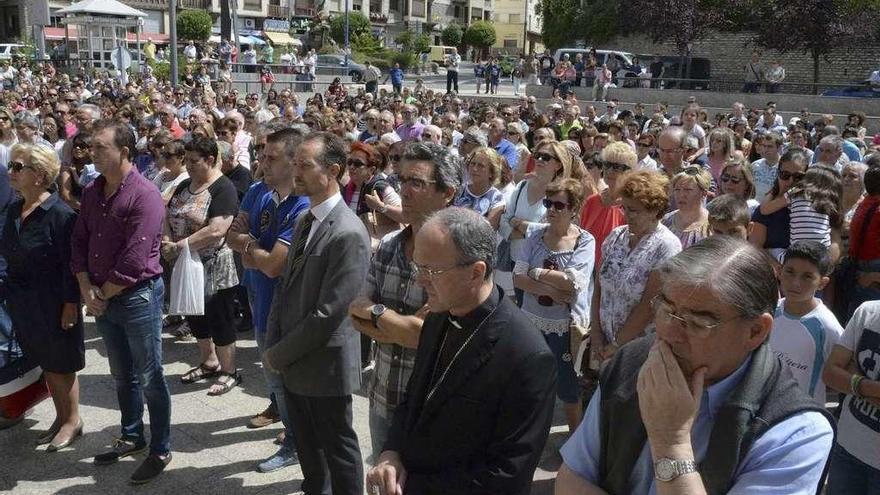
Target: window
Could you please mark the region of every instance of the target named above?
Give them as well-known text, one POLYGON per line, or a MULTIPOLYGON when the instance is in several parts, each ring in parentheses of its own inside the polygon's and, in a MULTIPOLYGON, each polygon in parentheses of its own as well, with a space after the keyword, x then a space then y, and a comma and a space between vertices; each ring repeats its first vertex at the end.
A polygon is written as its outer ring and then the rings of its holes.
POLYGON ((516 39, 505 39, 503 42, 503 47, 506 48, 518 48, 518 40, 516 39))
POLYGON ((520 14, 509 14, 509 21, 507 21, 511 24, 517 24, 522 23, 520 14))
POLYGON ((243 0, 243 9, 245 10, 258 11, 262 10, 262 0, 243 0))

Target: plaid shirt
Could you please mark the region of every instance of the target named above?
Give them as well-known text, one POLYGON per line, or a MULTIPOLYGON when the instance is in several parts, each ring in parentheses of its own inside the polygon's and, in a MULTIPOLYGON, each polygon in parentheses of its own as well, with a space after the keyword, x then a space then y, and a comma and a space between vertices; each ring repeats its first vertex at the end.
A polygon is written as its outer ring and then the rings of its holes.
MULTIPOLYGON (((371 261, 364 290, 365 296, 376 303, 380 303, 402 315, 413 315, 427 303, 427 297, 422 287, 417 285, 405 253, 405 241, 412 236, 411 226, 405 229, 387 234, 381 241, 371 261)), ((369 388, 369 397, 372 408, 384 418, 391 419, 397 405, 404 401, 407 385, 414 367, 416 349, 408 349, 396 344, 386 344, 376 343, 375 368, 369 388)))

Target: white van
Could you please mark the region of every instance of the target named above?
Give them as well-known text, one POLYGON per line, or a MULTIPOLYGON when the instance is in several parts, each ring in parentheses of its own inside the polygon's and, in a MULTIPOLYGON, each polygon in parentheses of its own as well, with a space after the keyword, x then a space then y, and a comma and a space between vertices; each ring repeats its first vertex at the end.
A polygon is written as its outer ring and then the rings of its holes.
POLYGON ((11 59, 26 47, 25 45, 21 44, 8 43, 0 44, 0 60, 7 60, 11 59))
MULTIPOLYGON (((616 58, 621 67, 628 68, 633 66, 633 60, 636 56, 632 53, 620 51, 596 49, 597 65, 602 65, 612 58, 616 58)), ((584 60, 587 60, 590 52, 590 48, 559 48, 554 55, 554 61, 559 62, 566 54, 569 55, 569 61, 574 62, 577 54, 581 54, 584 60)))
POLYGON ((433 62, 441 65, 441 66, 445 64, 446 60, 450 57, 455 49, 455 47, 450 46, 434 45, 430 45, 427 53, 429 62, 433 62))

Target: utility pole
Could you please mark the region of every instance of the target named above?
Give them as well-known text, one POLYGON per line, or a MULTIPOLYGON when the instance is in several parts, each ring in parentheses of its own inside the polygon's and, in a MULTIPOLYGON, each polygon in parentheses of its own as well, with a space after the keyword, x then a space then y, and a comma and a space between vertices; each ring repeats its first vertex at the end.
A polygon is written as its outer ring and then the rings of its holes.
POLYGON ((349 63, 350 46, 349 33, 349 4, 350 0, 345 0, 345 13, 344 36, 344 46, 345 58, 344 58, 346 70, 346 76, 348 71, 347 70, 349 63))
POLYGON ((177 31, 176 27, 177 17, 177 0, 170 0, 169 25, 170 23, 170 57, 171 73, 170 77, 172 86, 176 88, 178 85, 178 64, 177 41, 177 31))

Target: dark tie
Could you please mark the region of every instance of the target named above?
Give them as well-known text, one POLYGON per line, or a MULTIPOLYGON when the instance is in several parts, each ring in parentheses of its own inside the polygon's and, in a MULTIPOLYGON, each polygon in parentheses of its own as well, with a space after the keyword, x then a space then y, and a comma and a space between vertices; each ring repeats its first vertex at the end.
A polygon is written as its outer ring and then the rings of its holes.
POLYGON ((307 241, 309 236, 310 230, 315 218, 310 210, 305 213, 303 220, 302 227, 299 237, 296 240, 294 247, 294 254, 292 267, 296 267, 302 260, 307 241))

